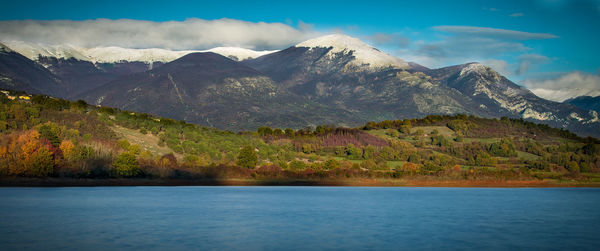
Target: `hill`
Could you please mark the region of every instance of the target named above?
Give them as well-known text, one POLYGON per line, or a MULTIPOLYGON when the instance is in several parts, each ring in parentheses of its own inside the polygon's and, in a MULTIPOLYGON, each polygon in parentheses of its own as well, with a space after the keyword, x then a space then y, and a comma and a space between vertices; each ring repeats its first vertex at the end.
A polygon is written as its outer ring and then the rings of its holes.
POLYGON ((261 127, 255 132, 235 133, 144 114, 104 107, 89 106, 83 101, 72 102, 45 96, 4 91, 0 98, 0 177, 0 184, 15 184, 14 180, 38 177, 62 180, 75 178, 80 179, 143 178, 149 182, 184 180, 194 182, 239 179, 251 181, 284 183, 292 181, 315 182, 322 184, 378 179, 395 184, 410 181, 487 181, 497 184, 507 181, 524 182, 541 185, 574 184, 596 184, 600 179, 600 142, 593 138, 581 138, 570 132, 518 119, 489 119, 463 115, 432 115, 419 119, 391 120, 369 123, 359 128, 323 126, 298 130, 261 127))

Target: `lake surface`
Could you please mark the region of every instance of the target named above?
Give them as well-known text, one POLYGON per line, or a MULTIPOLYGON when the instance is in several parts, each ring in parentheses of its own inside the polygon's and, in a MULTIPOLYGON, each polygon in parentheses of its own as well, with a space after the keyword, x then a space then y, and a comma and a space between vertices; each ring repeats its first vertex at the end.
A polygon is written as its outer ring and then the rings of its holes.
POLYGON ((268 250, 357 250, 440 249, 467 250, 564 249, 591 250, 600 248, 600 188, 509 188, 385 188, 363 187, 92 187, 88 188, 0 188, 0 250, 28 249, 41 250, 67 249, 102 250, 268 250))

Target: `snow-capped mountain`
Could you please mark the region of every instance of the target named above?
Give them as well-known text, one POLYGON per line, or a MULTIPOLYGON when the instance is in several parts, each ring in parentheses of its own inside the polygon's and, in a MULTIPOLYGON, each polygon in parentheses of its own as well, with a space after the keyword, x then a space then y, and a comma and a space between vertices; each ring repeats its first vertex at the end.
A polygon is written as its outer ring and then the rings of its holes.
MULTIPOLYGON (((56 93, 61 97, 72 97, 78 94, 105 84, 120 77, 147 71, 192 53, 201 51, 188 50, 178 51, 157 48, 145 49, 136 49, 116 47, 104 47, 86 48, 69 45, 50 45, 17 41, 7 41, 6 48, 10 48, 16 52, 43 66, 60 79, 64 87, 56 93)), ((261 56, 274 51, 255 51, 247 49, 234 47, 217 47, 203 52, 213 52, 237 61, 261 56)))
POLYGON ((431 69, 393 57, 370 46, 355 38, 343 35, 328 35, 303 42, 280 51, 267 51, 259 52, 240 48, 224 47, 213 48, 204 53, 158 49, 129 49, 116 47, 82 48, 66 45, 50 46, 22 43, 10 43, 4 47, 0 46, 0 83, 7 88, 25 90, 34 89, 40 92, 75 99, 83 98, 91 103, 152 113, 230 130, 254 130, 256 125, 267 125, 284 128, 334 124, 355 127, 369 121, 422 117, 431 114, 470 114, 485 117, 507 117, 523 119, 573 131, 583 135, 600 136, 600 120, 597 112, 543 99, 524 88, 515 84, 489 67, 474 63, 431 69))
POLYGON ((236 47, 218 47, 207 50, 187 50, 177 51, 157 48, 143 49, 136 49, 117 47, 112 46, 108 47, 102 47, 86 48, 70 45, 50 45, 35 43, 30 43, 19 41, 5 41, 4 44, 8 47, 32 60, 38 61, 39 56, 60 59, 73 59, 95 63, 139 62, 150 64, 157 62, 168 63, 185 55, 196 52, 213 52, 233 59, 237 61, 259 57, 276 51, 256 51, 248 49, 236 47))
POLYGON ((340 34, 332 34, 305 41, 294 46, 296 47, 321 48, 331 48, 326 55, 327 57, 332 58, 340 54, 351 54, 355 58, 350 62, 358 66, 367 64, 373 68, 378 68, 389 67, 403 69, 411 68, 406 61, 403 60, 380 51, 377 49, 366 44, 359 39, 340 34))
POLYGON ((410 65, 400 59, 396 59, 369 46, 357 39, 341 35, 332 35, 309 40, 284 50, 244 62, 248 65, 264 73, 295 94, 331 107, 354 112, 355 116, 367 121, 419 117, 431 114, 454 114, 458 113, 471 114, 486 117, 502 117, 521 118, 587 134, 600 135, 600 131, 594 129, 593 125, 599 126, 596 115, 572 106, 546 100, 538 97, 526 89, 515 84, 490 68, 478 63, 472 63, 436 69, 429 69, 414 63, 410 65), (384 65, 397 67, 380 67, 384 65), (395 66, 388 62, 396 62, 395 66))

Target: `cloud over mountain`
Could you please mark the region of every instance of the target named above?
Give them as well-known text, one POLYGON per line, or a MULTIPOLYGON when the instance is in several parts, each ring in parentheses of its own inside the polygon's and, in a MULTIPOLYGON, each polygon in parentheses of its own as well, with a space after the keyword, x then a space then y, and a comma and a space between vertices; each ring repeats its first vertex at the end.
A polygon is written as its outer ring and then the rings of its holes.
POLYGON ((183 21, 170 21, 160 22, 125 19, 100 19, 76 21, 68 20, 55 20, 51 21, 39 20, 26 20, 0 21, 0 38, 4 41, 23 41, 50 44, 68 44, 85 47, 110 46, 118 46, 128 48, 160 48, 180 50, 187 49, 206 49, 219 46, 233 46, 259 50, 270 49, 280 49, 300 42, 316 35, 309 25, 302 24, 297 28, 281 23, 251 22, 225 18, 214 20, 207 20, 195 18, 190 18, 183 21))
POLYGON ((541 80, 530 79, 523 81, 523 85, 539 96, 547 99, 561 102, 567 99, 582 96, 600 96, 600 76, 576 71, 562 75, 556 78, 541 80))

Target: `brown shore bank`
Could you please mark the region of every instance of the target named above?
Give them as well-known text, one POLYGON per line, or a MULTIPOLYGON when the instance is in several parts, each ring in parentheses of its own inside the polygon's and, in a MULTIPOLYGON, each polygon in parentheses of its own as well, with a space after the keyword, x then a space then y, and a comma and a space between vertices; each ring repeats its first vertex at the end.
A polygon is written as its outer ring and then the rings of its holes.
POLYGON ((193 180, 173 179, 82 179, 60 178, 5 178, 0 180, 0 187, 83 187, 106 186, 340 186, 363 187, 497 187, 514 188, 537 187, 600 187, 600 182, 591 182, 571 180, 451 180, 403 179, 375 179, 319 180, 301 179, 295 180, 273 179, 197 179, 193 180))

